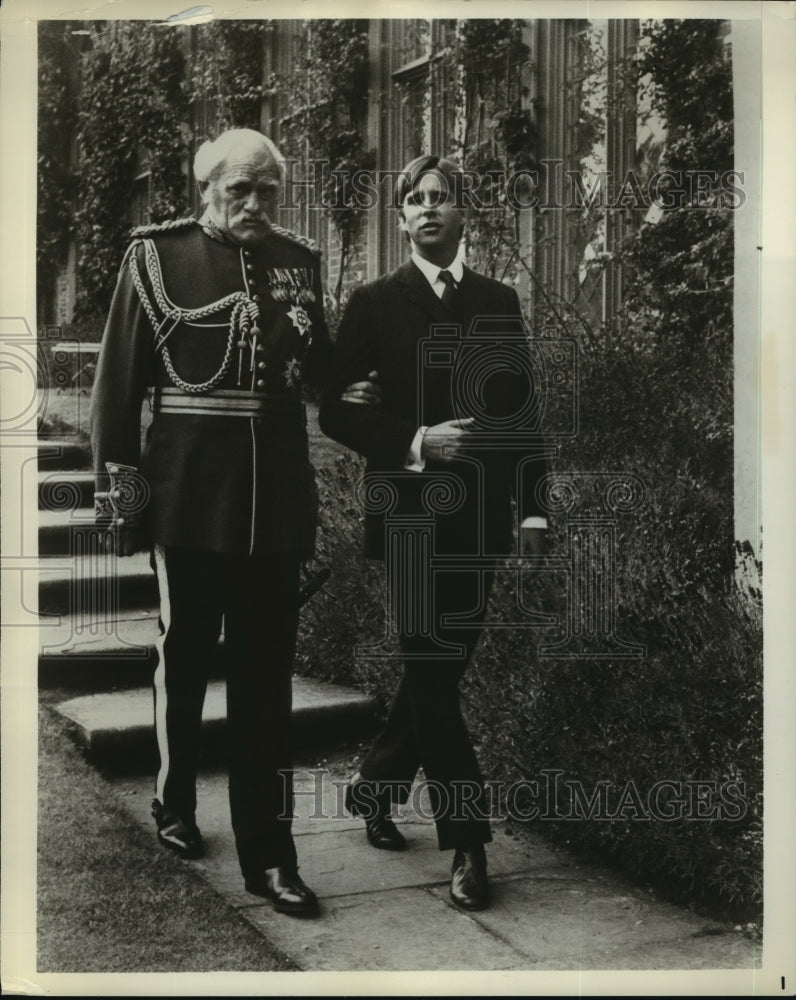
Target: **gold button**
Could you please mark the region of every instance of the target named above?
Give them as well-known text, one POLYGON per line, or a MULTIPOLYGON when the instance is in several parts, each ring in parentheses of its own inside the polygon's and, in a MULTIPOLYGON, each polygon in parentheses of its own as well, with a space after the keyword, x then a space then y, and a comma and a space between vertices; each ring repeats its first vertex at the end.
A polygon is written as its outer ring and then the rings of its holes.
POLYGON ((259 362, 258 363, 258 369, 263 370, 266 366, 265 362, 261 361, 259 362))
POLYGON ((266 382, 262 379, 258 379, 256 384, 258 388, 263 388, 266 382))

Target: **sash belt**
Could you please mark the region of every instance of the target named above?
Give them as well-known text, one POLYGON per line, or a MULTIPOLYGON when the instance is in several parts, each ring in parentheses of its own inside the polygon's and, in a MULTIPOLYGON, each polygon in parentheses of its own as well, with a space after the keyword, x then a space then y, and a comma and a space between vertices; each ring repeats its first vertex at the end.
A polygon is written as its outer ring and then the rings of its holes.
POLYGON ((303 404, 300 399, 291 394, 253 392, 245 390, 217 390, 201 395, 190 395, 178 389, 169 387, 155 387, 152 399, 153 413, 243 417, 259 417, 268 416, 285 418, 303 416, 303 404))

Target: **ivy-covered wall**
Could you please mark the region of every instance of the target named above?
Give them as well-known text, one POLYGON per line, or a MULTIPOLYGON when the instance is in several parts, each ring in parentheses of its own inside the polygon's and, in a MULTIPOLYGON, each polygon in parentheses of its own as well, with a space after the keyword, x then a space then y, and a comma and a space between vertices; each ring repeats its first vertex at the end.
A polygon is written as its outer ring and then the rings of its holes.
MULTIPOLYGON (((375 238, 367 213, 381 212, 383 228, 395 228, 394 214, 385 208, 390 186, 380 188, 381 204, 367 209, 352 190, 351 174, 368 169, 389 170, 420 152, 445 151, 484 176, 476 195, 492 205, 488 211, 472 214, 468 231, 468 256, 476 267, 507 280, 528 282, 542 273, 529 257, 550 257, 549 235, 541 234, 534 252, 520 232, 522 217, 505 198, 505 177, 535 166, 544 142, 537 129, 546 105, 586 106, 579 96, 566 93, 565 67, 544 84, 537 38, 527 22, 507 19, 435 22, 401 21, 390 27, 391 52, 375 41, 383 26, 365 20, 218 21, 192 28, 150 26, 142 22, 42 22, 40 208, 41 304, 52 298, 47 277, 64 264, 70 239, 77 243, 77 311, 87 333, 100 327, 130 224, 143 207, 152 221, 176 217, 199 206, 189 167, 198 143, 230 125, 258 127, 270 133, 296 163, 295 177, 302 180, 313 161, 323 163, 322 208, 285 212, 282 221, 315 235, 327 249, 328 305, 336 314, 355 275, 381 271, 383 238, 375 238), (405 78, 384 73, 385 60, 397 68, 404 58, 417 67, 405 78), (71 90, 55 82, 65 60, 74 66, 71 90), (62 154, 67 132, 80 152, 74 163, 62 154), (67 201, 71 185, 77 200, 67 201)), ((569 22, 552 22, 551 32, 571 33, 569 22)), ((568 254, 569 239, 553 255, 568 254)))
POLYGON ((131 28, 123 22, 92 22, 90 49, 82 55, 77 131, 80 154, 78 205, 76 224, 78 288, 76 318, 100 326, 106 313, 130 229, 130 209, 136 190, 136 176, 149 164, 149 211, 153 222, 180 216, 187 208, 183 167, 186 150, 184 124, 187 117, 187 98, 184 87, 185 57, 181 38, 145 24, 131 28))
MULTIPOLYGON (((295 161, 295 177, 298 182, 309 179, 306 163, 310 160, 323 164, 320 190, 323 220, 330 225, 325 240, 322 232, 317 233, 327 246, 328 307, 336 314, 340 308, 348 268, 358 248, 366 211, 357 197, 352 178, 357 172, 371 170, 375 164, 375 151, 367 146, 367 124, 370 74, 367 21, 329 19, 305 22, 294 36, 289 70, 282 63, 273 77, 274 95, 280 118, 280 147, 284 155, 295 161)), ((303 220, 300 211, 297 220, 299 226, 303 220)))
POLYGON ((189 166, 198 143, 232 125, 259 128, 263 93, 263 40, 269 28, 265 22, 214 22, 199 29, 165 28, 140 22, 41 22, 40 29, 38 263, 40 323, 52 319, 53 276, 65 267, 71 240, 77 245, 76 279, 77 297, 74 319, 81 337, 99 337, 136 210, 153 222, 179 217, 197 207, 196 193, 189 185, 189 166))
POLYGON ((74 216, 77 182, 72 155, 72 145, 76 128, 79 53, 72 41, 70 22, 46 22, 41 22, 39 38, 39 79, 37 227, 37 306, 41 323, 49 321, 57 276, 67 263, 70 243, 74 235, 74 216))

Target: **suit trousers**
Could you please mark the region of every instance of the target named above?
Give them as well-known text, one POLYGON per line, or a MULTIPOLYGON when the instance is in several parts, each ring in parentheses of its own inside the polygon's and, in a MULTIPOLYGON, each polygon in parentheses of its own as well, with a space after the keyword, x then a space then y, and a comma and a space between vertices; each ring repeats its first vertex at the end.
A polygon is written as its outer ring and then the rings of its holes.
MULTIPOLYGON (((443 623, 444 615, 468 613, 486 602, 491 589, 493 574, 458 571, 443 571, 434 574, 434 613, 431 633, 400 634, 400 645, 404 660, 403 673, 390 708, 384 729, 376 738, 361 766, 361 777, 383 801, 406 802, 419 765, 423 767, 441 851, 490 842, 491 836, 482 777, 461 708, 459 683, 480 637, 481 628, 443 623), (440 644, 459 644, 462 652, 451 658, 440 644)), ((392 601, 401 600, 401 594, 392 593, 392 601)), ((400 607, 392 606, 401 621, 400 607)))
POLYGON ((293 795, 290 728, 292 703, 291 673, 298 623, 299 556, 289 551, 261 557, 235 556, 194 549, 156 546, 152 555, 160 592, 160 635, 157 645, 159 660, 154 677, 155 726, 161 762, 155 792, 167 810, 189 821, 194 818, 202 713, 209 673, 216 656, 223 621, 227 711, 227 747, 230 812, 240 865, 245 876, 279 865, 296 868, 296 855, 291 832, 293 795))

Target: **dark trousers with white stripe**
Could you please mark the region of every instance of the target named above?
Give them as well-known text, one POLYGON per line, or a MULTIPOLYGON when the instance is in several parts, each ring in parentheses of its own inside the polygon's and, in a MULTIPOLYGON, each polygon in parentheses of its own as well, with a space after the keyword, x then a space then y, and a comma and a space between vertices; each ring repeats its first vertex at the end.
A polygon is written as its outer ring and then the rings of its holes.
POLYGON ((167 810, 190 822, 196 810, 196 781, 203 703, 223 621, 227 704, 227 732, 230 810, 240 864, 245 876, 279 865, 296 867, 296 855, 291 833, 292 785, 290 731, 292 701, 291 672, 298 622, 299 557, 293 553, 278 553, 263 557, 232 556, 201 550, 157 546, 152 554, 160 592, 160 637, 157 644, 159 659, 154 678, 155 720, 160 762, 155 793, 167 810))

